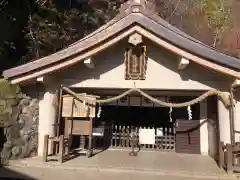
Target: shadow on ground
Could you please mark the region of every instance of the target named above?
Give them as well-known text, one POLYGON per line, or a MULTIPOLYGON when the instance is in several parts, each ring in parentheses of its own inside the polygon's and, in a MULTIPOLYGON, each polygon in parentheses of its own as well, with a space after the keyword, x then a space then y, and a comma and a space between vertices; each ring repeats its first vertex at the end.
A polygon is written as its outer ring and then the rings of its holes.
POLYGON ((28 177, 30 176, 17 172, 12 170, 7 167, 0 167, 0 179, 3 180, 38 180, 32 177, 28 177))

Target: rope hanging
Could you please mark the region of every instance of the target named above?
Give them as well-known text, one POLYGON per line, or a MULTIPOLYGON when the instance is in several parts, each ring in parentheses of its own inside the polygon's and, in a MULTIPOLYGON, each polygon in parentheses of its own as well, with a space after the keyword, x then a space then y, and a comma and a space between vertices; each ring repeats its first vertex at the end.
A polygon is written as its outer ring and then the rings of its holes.
POLYGON ((81 101, 86 100, 86 103, 90 104, 94 102, 97 103, 102 104, 111 102, 122 98, 134 91, 139 93, 143 96, 151 101, 160 105, 164 107, 174 108, 178 108, 190 106, 196 104, 210 96, 215 95, 219 96, 226 107, 230 107, 230 103, 229 96, 217 90, 210 90, 206 92, 200 96, 194 99, 187 102, 181 103, 175 103, 165 102, 155 98, 147 94, 141 90, 135 87, 117 96, 111 98, 98 100, 100 99, 92 100, 90 100, 81 96, 78 95, 72 91, 68 88, 64 87, 61 88, 70 94, 74 97, 81 101))
POLYGON ((228 98, 225 94, 219 91, 215 90, 210 90, 198 97, 194 99, 187 102, 181 103, 170 103, 159 100, 147 94, 141 90, 136 88, 134 88, 124 92, 124 93, 114 97, 102 100, 96 100, 96 102, 100 104, 107 103, 114 101, 123 97, 129 94, 134 91, 136 91, 140 93, 143 96, 153 102, 165 107, 176 108, 178 108, 190 106, 200 102, 201 101, 205 99, 209 96, 215 95, 219 96, 225 105, 225 106, 229 107, 230 103, 229 99, 228 98))

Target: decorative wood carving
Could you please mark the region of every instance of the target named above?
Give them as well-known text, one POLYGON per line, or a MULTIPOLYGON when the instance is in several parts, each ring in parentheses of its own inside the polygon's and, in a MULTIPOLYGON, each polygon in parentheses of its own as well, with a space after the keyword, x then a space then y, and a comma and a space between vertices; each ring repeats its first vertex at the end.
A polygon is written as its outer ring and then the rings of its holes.
POLYGON ((133 45, 136 46, 144 41, 142 41, 142 36, 140 34, 136 33, 135 33, 129 37, 128 42, 133 45))
POLYGON ((146 79, 147 59, 148 59, 146 53, 146 46, 143 45, 142 35, 138 34, 139 33, 134 33, 134 34, 130 36, 128 40, 129 46, 126 50, 125 55, 125 79, 128 80, 144 80, 146 79))
POLYGON ((142 43, 135 45, 131 44, 129 48, 127 50, 126 48, 125 57, 125 79, 128 80, 144 80, 146 79, 147 61, 148 58, 146 54, 146 46, 143 45, 143 43, 142 43))

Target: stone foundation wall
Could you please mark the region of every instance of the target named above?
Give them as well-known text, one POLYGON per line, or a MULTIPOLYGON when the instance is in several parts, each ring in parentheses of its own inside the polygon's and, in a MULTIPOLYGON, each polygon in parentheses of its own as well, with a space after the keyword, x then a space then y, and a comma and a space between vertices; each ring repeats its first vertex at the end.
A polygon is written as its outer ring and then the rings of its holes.
POLYGON ((0 98, 0 127, 4 129, 4 134, 2 138, 4 143, 1 152, 1 164, 7 164, 9 159, 17 159, 37 155, 38 137, 39 110, 39 101, 21 93, 17 93, 11 97, 7 96, 0 98))

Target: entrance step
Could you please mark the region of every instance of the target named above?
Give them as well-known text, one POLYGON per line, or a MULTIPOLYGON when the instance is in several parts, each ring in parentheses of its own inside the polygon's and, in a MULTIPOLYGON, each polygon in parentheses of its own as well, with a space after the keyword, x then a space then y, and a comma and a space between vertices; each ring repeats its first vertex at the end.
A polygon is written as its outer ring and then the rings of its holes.
MULTIPOLYGON (((236 177, 232 175, 225 174, 224 172, 220 173, 211 173, 195 172, 175 170, 173 171, 170 169, 158 169, 126 167, 101 166, 91 165, 63 164, 51 162, 45 163, 38 160, 33 161, 25 160, 11 161, 9 167, 7 167, 7 171, 11 171, 17 174, 25 175, 27 177, 32 177, 29 179, 40 179, 38 180, 47 179, 49 180, 57 178, 59 180, 69 174, 68 179, 73 179, 77 178, 81 174, 85 176, 91 176, 101 177, 102 175, 111 176, 115 179, 119 176, 122 177, 126 176, 127 177, 131 176, 136 178, 137 176, 142 177, 146 176, 150 180, 149 177, 154 177, 154 179, 163 175, 166 180, 173 178, 175 180, 181 179, 188 180, 193 179, 191 180, 198 179, 209 179, 207 180, 216 179, 221 179, 225 180, 236 179, 236 177)), ((6 174, 2 168, 0 172, 0 178, 4 174, 6 174)), ((9 173, 7 175, 9 178, 9 173)), ((10 175, 11 178, 11 172, 10 175)), ((88 178, 85 179, 88 180, 88 178)))

